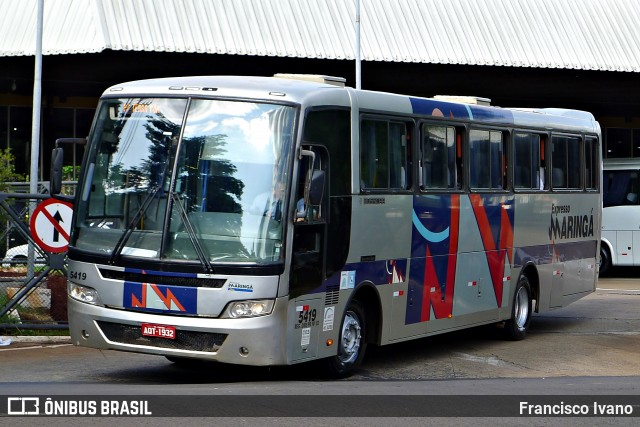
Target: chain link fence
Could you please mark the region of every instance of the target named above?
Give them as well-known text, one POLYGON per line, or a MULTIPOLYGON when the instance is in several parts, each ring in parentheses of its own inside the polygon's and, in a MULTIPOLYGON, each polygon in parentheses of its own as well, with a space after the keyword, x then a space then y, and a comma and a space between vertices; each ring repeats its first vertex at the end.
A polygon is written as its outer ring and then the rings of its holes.
MULTIPOLYGON (((47 193, 48 186, 44 183, 40 185, 38 194, 28 194, 28 186, 12 186, 11 193, 0 192, 0 254, 4 254, 0 262, 0 330, 20 329, 68 329, 67 304, 66 253, 56 254, 43 251, 34 240, 29 227, 30 214, 37 205, 50 197, 47 193)), ((75 187, 74 183, 66 183, 65 194, 72 194, 75 187)))

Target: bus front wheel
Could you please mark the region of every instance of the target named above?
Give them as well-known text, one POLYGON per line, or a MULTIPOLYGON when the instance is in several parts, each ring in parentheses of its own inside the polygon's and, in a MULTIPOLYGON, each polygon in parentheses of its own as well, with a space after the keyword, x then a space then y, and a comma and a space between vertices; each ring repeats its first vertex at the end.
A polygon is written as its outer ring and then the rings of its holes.
POLYGON ((530 324, 533 304, 532 304, 531 287, 527 276, 523 274, 518 281, 514 295, 511 318, 505 322, 504 330, 507 338, 511 340, 520 340, 524 339, 530 324))
POLYGON ((329 375, 336 377, 345 377, 351 374, 355 368, 359 366, 364 356, 366 348, 365 323, 365 313, 361 305, 357 300, 353 300, 349 304, 344 314, 342 319, 338 344, 338 354, 327 359, 327 366, 329 375))

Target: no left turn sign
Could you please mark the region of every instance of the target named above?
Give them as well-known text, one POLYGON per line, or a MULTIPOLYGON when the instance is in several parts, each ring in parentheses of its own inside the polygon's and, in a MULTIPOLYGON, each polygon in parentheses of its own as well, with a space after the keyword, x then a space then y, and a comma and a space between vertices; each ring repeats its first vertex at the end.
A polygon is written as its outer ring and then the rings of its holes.
POLYGON ((69 235, 71 228, 72 212, 72 204, 51 198, 40 203, 35 209, 30 221, 30 228, 33 239, 43 250, 54 253, 58 253, 66 251, 69 243, 69 235))

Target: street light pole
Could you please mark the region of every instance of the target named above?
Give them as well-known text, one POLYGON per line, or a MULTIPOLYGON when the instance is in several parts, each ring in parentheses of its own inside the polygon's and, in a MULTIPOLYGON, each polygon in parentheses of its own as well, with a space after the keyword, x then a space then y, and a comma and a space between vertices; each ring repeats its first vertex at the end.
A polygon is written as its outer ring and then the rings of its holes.
POLYGON ((361 24, 360 9, 360 4, 361 0, 356 0, 356 36, 355 46, 356 60, 356 89, 361 89, 361 39, 360 28, 361 24))
MULTIPOLYGON (((43 18, 44 0, 38 0, 37 9, 37 16, 36 29, 37 27, 36 40, 35 65, 34 76, 33 104, 32 117, 31 151, 30 168, 30 193, 35 195, 38 191, 38 168, 40 145, 40 126, 41 108, 42 64, 42 46, 43 18)), ((32 243, 29 243, 28 250, 28 277, 33 277, 34 273, 35 253, 32 243)), ((32 201, 29 208, 29 219, 32 216, 35 209, 36 203, 32 201)))
POLYGON ((32 122, 31 147, 30 178, 30 192, 33 194, 37 193, 38 175, 38 168, 40 141, 40 128, 42 81, 42 46, 43 18, 44 0, 38 0, 36 45, 34 79, 33 101, 32 122))

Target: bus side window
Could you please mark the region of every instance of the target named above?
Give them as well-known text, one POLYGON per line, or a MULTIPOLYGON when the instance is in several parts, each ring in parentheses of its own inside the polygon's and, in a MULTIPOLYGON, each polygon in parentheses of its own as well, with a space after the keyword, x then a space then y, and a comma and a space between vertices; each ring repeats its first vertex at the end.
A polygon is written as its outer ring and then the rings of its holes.
POLYGON ((504 189, 505 152, 503 132, 494 130, 486 130, 472 129, 469 134, 470 166, 470 187, 476 189, 504 189))
POLYGON ((631 178, 630 183, 625 199, 625 204, 632 205, 636 205, 638 201, 638 171, 633 171, 631 174, 631 178))
POLYGON ((603 203, 604 207, 627 205, 637 205, 639 188, 638 184, 638 171, 634 170, 614 170, 603 173, 603 203))
POLYGON ((361 189, 398 189, 405 190, 410 188, 409 146, 410 138, 410 128, 406 122, 399 122, 380 119, 365 119, 361 121, 360 140, 360 175, 361 189))
POLYGON ((421 182, 420 184, 422 189, 461 189, 461 158, 458 144, 461 143, 461 134, 456 135, 456 129, 451 126, 432 125, 424 123, 421 128, 421 182))
POLYGON ((529 190, 544 189, 544 169, 541 164, 540 136, 535 134, 523 133, 516 132, 513 136, 514 157, 514 189, 529 190))
POLYGON ((580 138, 576 137, 562 136, 552 136, 552 170, 552 185, 554 188, 569 189, 577 189, 581 188, 580 177, 581 168, 580 163, 580 138))
POLYGON ((404 189, 408 189, 408 179, 407 174, 409 169, 407 166, 408 160, 407 156, 408 136, 408 130, 405 123, 391 122, 389 125, 389 137, 390 141, 389 152, 389 170, 390 174, 389 181, 389 188, 404 189))
POLYGON ((490 187, 493 189, 505 189, 506 165, 506 151, 505 147, 504 134, 498 131, 490 131, 491 162, 491 180, 490 187))
POLYGON ((387 171, 388 163, 387 159, 388 151, 388 141, 387 124, 385 121, 363 120, 361 124, 360 146, 361 164, 361 183, 362 187, 368 189, 383 188, 387 188, 387 171))
POLYGON ((539 149, 540 157, 540 163, 539 172, 537 176, 539 185, 539 190, 546 190, 546 179, 545 154, 546 138, 541 136, 540 141, 540 145, 539 149))
POLYGON ((585 189, 590 190, 597 190, 598 181, 597 178, 598 146, 596 138, 587 138, 585 141, 585 146, 584 153, 585 157, 584 161, 585 167, 585 189))

